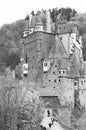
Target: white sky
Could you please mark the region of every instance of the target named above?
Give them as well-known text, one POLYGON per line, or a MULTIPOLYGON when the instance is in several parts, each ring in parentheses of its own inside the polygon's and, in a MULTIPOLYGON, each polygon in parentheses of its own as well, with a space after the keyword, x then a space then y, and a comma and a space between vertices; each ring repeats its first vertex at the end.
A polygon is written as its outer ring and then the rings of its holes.
POLYGON ((6 23, 11 23, 16 21, 17 20, 25 18, 25 16, 33 10, 35 11, 43 9, 49 9, 49 8, 51 9, 56 7, 60 8, 61 7, 68 7, 75 8, 75 10, 79 12, 84 13, 86 12, 86 4, 85 0, 0 0, 0 26, 1 26, 6 23))

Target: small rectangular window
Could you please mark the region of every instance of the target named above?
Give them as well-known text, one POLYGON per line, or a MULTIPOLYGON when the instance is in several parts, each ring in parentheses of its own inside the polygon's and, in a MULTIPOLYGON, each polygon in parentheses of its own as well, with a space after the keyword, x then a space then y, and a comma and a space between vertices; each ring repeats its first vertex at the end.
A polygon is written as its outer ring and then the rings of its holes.
POLYGON ((82 86, 83 85, 83 81, 81 81, 82 86))
POLYGON ((62 40, 62 37, 60 37, 60 40, 62 40))
POLYGON ((25 62, 28 63, 27 51, 25 57, 25 62))
POLYGON ((56 83, 56 79, 54 79, 54 83, 56 83))
POLYGON ((61 74, 61 71, 59 69, 59 74, 61 74))
POLYGON ((65 74, 65 71, 63 71, 63 74, 65 74))
POLYGON ((74 86, 77 86, 77 84, 78 83, 74 82, 74 86))

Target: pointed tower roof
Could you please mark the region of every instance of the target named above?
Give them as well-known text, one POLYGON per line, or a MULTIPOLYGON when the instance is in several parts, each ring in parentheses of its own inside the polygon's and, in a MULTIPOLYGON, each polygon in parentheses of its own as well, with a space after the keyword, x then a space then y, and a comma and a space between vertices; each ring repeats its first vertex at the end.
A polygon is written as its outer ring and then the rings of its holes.
POLYGON ((34 24, 39 25, 37 24, 42 25, 42 22, 41 17, 42 16, 38 15, 36 17, 36 23, 34 24))
POLYGON ((26 15, 25 20, 29 20, 30 19, 28 13, 27 16, 26 15))
POLYGON ((34 27, 36 22, 36 16, 34 15, 32 15, 31 19, 30 26, 34 27))

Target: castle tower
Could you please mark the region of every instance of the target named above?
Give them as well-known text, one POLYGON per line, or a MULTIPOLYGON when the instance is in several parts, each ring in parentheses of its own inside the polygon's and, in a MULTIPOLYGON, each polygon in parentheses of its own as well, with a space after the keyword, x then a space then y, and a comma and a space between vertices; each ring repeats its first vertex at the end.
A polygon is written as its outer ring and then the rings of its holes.
POLYGON ((47 27, 46 31, 50 33, 51 33, 51 22, 50 11, 46 11, 46 23, 47 27))
POLYGON ((29 28, 30 18, 28 14, 27 15, 25 19, 25 25, 26 25, 25 29, 28 29, 29 28))

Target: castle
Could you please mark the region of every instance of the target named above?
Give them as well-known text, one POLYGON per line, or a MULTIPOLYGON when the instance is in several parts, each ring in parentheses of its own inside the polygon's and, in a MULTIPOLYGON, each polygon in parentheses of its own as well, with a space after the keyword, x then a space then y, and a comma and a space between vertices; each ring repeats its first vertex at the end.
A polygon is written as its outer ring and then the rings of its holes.
POLYGON ((33 82, 37 85, 35 85, 35 89, 39 92, 40 96, 44 99, 48 106, 50 101, 51 106, 55 107, 60 104, 60 105, 65 106, 70 105, 72 109, 73 108, 75 103, 75 97, 77 98, 76 100, 80 102, 80 105, 84 107, 85 111, 86 109, 86 68, 85 61, 83 61, 82 50, 82 39, 80 35, 77 27, 72 21, 68 22, 67 22, 65 17, 63 13, 59 14, 55 23, 52 22, 49 11, 44 12, 43 10, 36 15, 30 15, 29 17, 25 22, 26 27, 23 33, 24 45, 24 51, 23 58, 24 56, 23 73, 26 77, 27 76, 28 80, 33 82), (77 97, 74 95, 78 95, 77 97))

